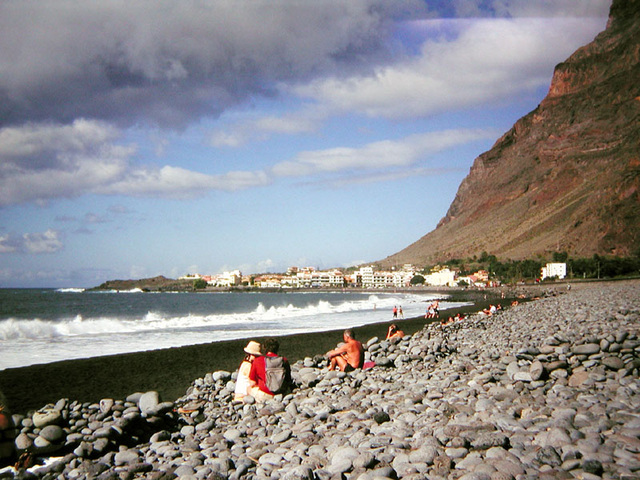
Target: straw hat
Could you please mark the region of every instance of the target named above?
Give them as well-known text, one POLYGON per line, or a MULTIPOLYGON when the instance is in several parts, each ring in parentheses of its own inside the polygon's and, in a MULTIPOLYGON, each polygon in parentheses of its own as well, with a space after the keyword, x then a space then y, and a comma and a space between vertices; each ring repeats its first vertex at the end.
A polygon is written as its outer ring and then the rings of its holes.
POLYGON ((258 342, 254 341, 250 341, 244 349, 245 352, 249 354, 258 356, 262 355, 261 351, 260 350, 260 345, 258 342))

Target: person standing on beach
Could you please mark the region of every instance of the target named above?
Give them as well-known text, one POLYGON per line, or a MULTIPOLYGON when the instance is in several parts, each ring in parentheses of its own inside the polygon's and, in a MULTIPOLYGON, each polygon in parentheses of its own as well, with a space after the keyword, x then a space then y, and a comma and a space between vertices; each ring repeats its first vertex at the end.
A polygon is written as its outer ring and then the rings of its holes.
POLYGON ((244 396, 248 394, 248 390, 250 385, 249 376, 252 364, 255 358, 261 356, 260 345, 257 341, 250 341, 244 349, 246 355, 239 368, 235 386, 234 401, 243 401, 244 396))
POLYGON ((397 306, 394 306, 393 311, 393 317, 394 319, 397 318, 398 314, 398 310, 397 306))
POLYGON ((291 379, 290 366, 288 360, 284 357, 278 357, 279 345, 278 339, 272 338, 267 338, 263 344, 263 348, 264 356, 260 356, 254 359, 249 376, 250 387, 247 393, 257 401, 261 403, 273 398, 275 394, 285 392, 291 384, 291 379), (267 359, 272 359, 277 358, 282 359, 282 367, 285 369, 283 383, 278 393, 273 391, 268 388, 267 369, 267 359))
POLYGON ((355 335, 351 329, 346 329, 343 333, 343 337, 344 343, 337 348, 328 352, 327 355, 330 361, 330 371, 335 370, 337 366, 341 372, 348 372, 361 367, 364 363, 364 349, 361 343, 355 339, 355 335))

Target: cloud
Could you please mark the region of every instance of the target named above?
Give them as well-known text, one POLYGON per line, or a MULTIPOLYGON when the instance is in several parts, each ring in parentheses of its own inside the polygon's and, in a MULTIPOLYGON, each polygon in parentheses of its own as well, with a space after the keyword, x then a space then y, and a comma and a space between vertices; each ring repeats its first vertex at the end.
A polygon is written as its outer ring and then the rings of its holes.
POLYGON ((55 253, 63 248, 63 244, 59 237, 59 232, 49 229, 44 232, 38 233, 26 233, 20 236, 7 234, 0 237, 0 253, 17 253, 40 254, 55 253))
POLYGON ((216 130, 210 137, 210 145, 217 147, 239 147, 255 140, 263 140, 278 134, 288 135, 318 131, 328 118, 345 114, 357 114, 394 119, 412 119, 473 107, 493 105, 548 85, 554 65, 568 56, 578 47, 590 41, 605 25, 607 2, 593 0, 580 5, 562 3, 562 10, 544 2, 496 2, 488 10, 485 2, 458 2, 459 10, 466 3, 468 8, 467 17, 476 10, 478 19, 410 19, 398 24, 395 35, 406 47, 396 52, 396 61, 376 64, 365 74, 357 71, 350 75, 320 75, 307 82, 279 83, 279 97, 296 97, 304 103, 297 111, 242 120, 224 129, 216 130), (526 5, 535 5, 541 17, 531 18, 525 13, 526 5), (508 17, 524 17, 507 19, 485 18, 496 15, 496 10, 508 17))
POLYGON ((443 20, 428 20, 413 23, 413 29, 422 29, 425 40, 422 44, 418 55, 405 57, 396 64, 379 67, 374 74, 352 76, 348 78, 321 78, 293 88, 295 93, 334 113, 356 112, 373 117, 400 118, 411 118, 428 116, 475 106, 491 104, 547 85, 556 62, 569 56, 575 48, 593 39, 593 34, 602 28, 602 19, 540 19, 519 19, 443 20))
POLYGON ((495 132, 491 131, 468 129, 470 130, 451 130, 412 135, 399 140, 386 140, 371 143, 359 148, 343 147, 322 150, 301 152, 294 160, 279 163, 272 168, 272 172, 275 176, 284 177, 295 177, 338 173, 347 171, 352 172, 368 172, 408 167, 429 156, 446 149, 484 138, 491 138, 495 136, 495 132))
POLYGON ((459 168, 452 168, 442 167, 438 168, 416 167, 414 168, 404 168, 400 170, 390 171, 382 171, 370 173, 352 173, 330 178, 324 178, 314 181, 308 182, 309 184, 326 186, 335 189, 340 189, 357 184, 368 184, 384 182, 391 182, 408 178, 428 176, 431 177, 442 175, 455 171, 459 171, 459 168))
POLYGON ((132 147, 124 147, 114 143, 118 133, 116 129, 104 123, 79 119, 69 125, 35 124, 28 124, 22 127, 9 127, 0 130, 0 206, 22 203, 32 201, 46 201, 50 199, 63 197, 70 198, 90 192, 98 186, 115 181, 127 172, 128 166, 128 159, 136 150, 132 147))
POLYGON ((139 166, 131 161, 137 149, 132 145, 123 146, 116 143, 120 134, 117 129, 102 122, 79 119, 69 125, 29 124, 22 127, 8 127, 0 131, 0 207, 29 202, 45 202, 52 199, 76 197, 87 194, 114 194, 132 196, 162 196, 176 198, 191 198, 211 190, 231 191, 268 184, 269 180, 264 172, 233 171, 220 175, 208 175, 173 166, 139 166))
POLYGON ((394 33, 408 20, 450 17, 455 14, 469 16, 606 16, 609 2, 604 0, 562 0, 558 2, 519 0, 437 2, 369 0, 294 2, 290 0, 217 1, 211 0, 144 0, 97 2, 74 0, 22 0, 0 2, 0 126, 18 125, 27 122, 69 123, 79 117, 105 120, 126 126, 141 123, 181 128, 206 116, 213 116, 256 97, 269 97, 277 94, 279 84, 293 85, 328 76, 351 75, 385 65, 398 53, 399 44, 392 45, 394 33))
POLYGON ((372 0, 301 2, 262 0, 249 1, 145 0, 98 2, 25 0, 20 2, 0 2, 0 67, 0 126, 20 124, 26 121, 68 123, 79 117, 101 119, 128 125, 140 122, 180 128, 204 116, 214 115, 256 96, 274 95, 277 82, 297 82, 320 74, 368 68, 371 61, 388 58, 384 40, 389 33, 388 25, 399 11, 403 15, 421 8, 418 1, 404 2, 400 9, 372 0))
MULTIPOLYGON (((532 17, 536 18, 551 17, 591 18, 595 17, 606 18, 611 4, 611 0, 582 0, 578 2, 574 0, 556 0, 552 2, 541 0, 496 0, 490 3, 490 10, 496 17, 532 17)), ((478 6, 479 0, 454 0, 458 15, 463 15, 466 11, 473 12, 472 15, 476 15, 482 11, 478 6)))
POLYGON ((209 135, 209 145, 216 147, 237 147, 245 145, 250 142, 264 140, 273 135, 291 135, 315 132, 322 126, 322 122, 327 119, 327 113, 317 108, 303 108, 302 110, 285 113, 279 116, 269 115, 236 123, 225 129, 218 129, 209 135))
POLYGON ((112 205, 107 208, 107 212, 102 214, 93 212, 86 212, 83 216, 79 217, 67 215, 58 215, 53 219, 57 222, 69 224, 74 223, 78 223, 79 226, 72 231, 77 234, 90 235, 94 233, 94 231, 87 227, 92 225, 111 223, 118 218, 121 218, 126 215, 129 216, 134 212, 122 205, 112 205))
POLYGON ((213 190, 233 191, 270 184, 270 180, 265 172, 257 171, 234 171, 218 175, 208 175, 172 166, 164 166, 160 168, 142 168, 132 169, 122 180, 95 189, 95 193, 106 194, 116 194, 120 195, 161 197, 182 199, 193 198, 213 190))

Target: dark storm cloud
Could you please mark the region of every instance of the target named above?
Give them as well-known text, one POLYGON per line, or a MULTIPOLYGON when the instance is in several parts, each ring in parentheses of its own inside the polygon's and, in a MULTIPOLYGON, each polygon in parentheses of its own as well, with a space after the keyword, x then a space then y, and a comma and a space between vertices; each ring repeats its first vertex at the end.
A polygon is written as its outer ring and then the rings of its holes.
POLYGON ((68 123, 79 117, 102 119, 125 125, 140 122, 180 127, 205 115, 214 115, 255 95, 272 95, 278 82, 294 82, 322 74, 353 71, 371 64, 371 60, 385 57, 384 38, 388 33, 388 17, 401 10, 404 16, 416 11, 410 2, 390 2, 383 9, 370 0, 310 2, 274 1, 112 1, 106 2, 25 0, 0 2, 0 127, 24 123, 47 121, 68 123))

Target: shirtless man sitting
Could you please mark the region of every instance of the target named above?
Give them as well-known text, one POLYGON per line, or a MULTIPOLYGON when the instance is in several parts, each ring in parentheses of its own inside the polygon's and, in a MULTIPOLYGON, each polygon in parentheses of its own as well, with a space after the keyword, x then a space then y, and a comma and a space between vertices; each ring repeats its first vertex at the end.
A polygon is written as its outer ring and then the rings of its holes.
POLYGON ((361 368, 364 362, 364 349, 361 343, 355 339, 354 333, 350 328, 344 331, 343 336, 344 344, 326 354, 330 361, 330 370, 334 370, 337 366, 340 371, 347 372, 359 368, 361 368))
POLYGON ((391 324, 388 329, 386 339, 398 338, 402 338, 405 335, 403 331, 399 329, 398 328, 396 324, 391 324))

